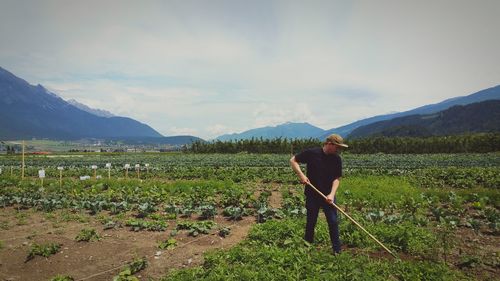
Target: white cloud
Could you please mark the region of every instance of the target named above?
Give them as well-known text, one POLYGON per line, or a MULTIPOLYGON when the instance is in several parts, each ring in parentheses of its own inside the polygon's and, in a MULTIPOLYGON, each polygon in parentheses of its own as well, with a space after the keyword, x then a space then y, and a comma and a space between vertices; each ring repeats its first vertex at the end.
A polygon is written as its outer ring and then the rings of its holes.
POLYGON ((214 138, 221 135, 225 134, 229 132, 232 133, 230 128, 222 124, 215 124, 211 126, 208 126, 205 130, 208 134, 209 138, 214 138))
POLYGON ((218 1, 214 2, 186 1, 93 1, 77 2, 55 1, 36 1, 27 5, 13 1, 0 3, 0 59, 3 67, 34 84, 40 83, 67 99, 73 98, 94 108, 104 109, 118 115, 128 116, 150 125, 161 133, 171 135, 180 132, 193 132, 205 138, 224 133, 238 132, 258 126, 276 125, 287 121, 306 122, 325 129, 341 126, 362 118, 393 111, 402 111, 455 96, 464 95, 499 84, 500 68, 498 51, 500 44, 496 29, 500 22, 497 12, 500 8, 499 1, 483 1, 477 2, 448 0, 436 2, 381 1, 218 1))
POLYGON ((297 104, 281 104, 279 108, 277 105, 261 104, 255 109, 253 113, 254 119, 254 127, 273 126, 278 125, 287 122, 308 122, 314 124, 318 124, 317 120, 311 111, 308 105, 303 103, 297 104))
POLYGON ((199 133, 198 129, 190 128, 174 127, 176 126, 172 127, 168 130, 171 132, 171 135, 198 135, 199 133))

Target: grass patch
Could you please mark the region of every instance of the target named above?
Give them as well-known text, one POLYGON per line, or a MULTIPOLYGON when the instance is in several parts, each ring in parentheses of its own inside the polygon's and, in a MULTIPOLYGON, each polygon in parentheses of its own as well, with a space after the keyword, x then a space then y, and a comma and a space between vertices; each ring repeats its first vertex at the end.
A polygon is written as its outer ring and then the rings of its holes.
POLYGON ((344 204, 356 207, 358 206, 376 208, 386 208, 395 202, 399 202, 406 198, 413 198, 416 200, 420 200, 420 190, 411 185, 411 183, 405 179, 400 177, 386 176, 353 176, 342 179, 341 184, 337 192, 337 199, 340 204, 344 204))
MULTIPOLYGON (((362 254, 354 255, 348 252, 344 252, 339 255, 332 255, 330 250, 320 250, 302 240, 303 230, 303 220, 295 219, 293 220, 270 221, 253 227, 247 239, 238 245, 226 251, 220 250, 210 252, 205 255, 205 261, 203 266, 185 270, 176 270, 161 279, 162 281, 173 280, 382 280, 468 280, 465 276, 442 263, 429 261, 397 261, 390 259, 376 259, 362 254)), ((322 236, 318 239, 320 243, 330 243, 322 236)))

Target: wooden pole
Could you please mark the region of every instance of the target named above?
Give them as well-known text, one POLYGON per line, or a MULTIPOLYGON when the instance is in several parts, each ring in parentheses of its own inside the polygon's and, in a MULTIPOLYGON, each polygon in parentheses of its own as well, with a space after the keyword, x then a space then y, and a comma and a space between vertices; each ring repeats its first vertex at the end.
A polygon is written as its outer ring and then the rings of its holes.
POLYGON ((106 163, 106 165, 105 165, 108 170, 108 179, 110 179, 110 173, 111 167, 111 163, 106 163))
POLYGON ((13 166, 10 166, 10 175, 12 178, 13 174, 13 166))
POLYGON ((146 174, 145 178, 148 178, 149 174, 149 163, 145 163, 144 165, 146 168, 146 174))
POLYGON ((97 178, 97 176, 96 172, 98 167, 96 166, 98 165, 92 165, 91 168, 93 171, 94 180, 98 179, 97 178))
MULTIPOLYGON (((393 256, 393 257, 398 259, 398 257, 383 244, 378 240, 370 233, 357 222, 344 211, 333 202, 332 202, 326 201, 333 206, 338 210, 350 220, 357 226, 367 234, 384 249, 393 256)), ((320 195, 326 200, 326 196, 322 193, 314 186, 310 183, 307 184, 311 187, 320 195)))
POLYGON ((60 187, 62 187, 62 172, 64 168, 63 166, 59 166, 58 165, 57 170, 59 170, 59 177, 60 187))
POLYGON ((24 179, 25 169, 25 142, 23 139, 22 144, 22 174, 21 178, 24 179))
POLYGON ((39 177, 41 181, 41 186, 43 189, 43 180, 45 176, 45 171, 42 167, 42 170, 39 170, 38 173, 39 177))
POLYGON ((125 174, 125 178, 128 179, 128 169, 130 168, 130 164, 125 164, 124 168, 126 169, 125 174))

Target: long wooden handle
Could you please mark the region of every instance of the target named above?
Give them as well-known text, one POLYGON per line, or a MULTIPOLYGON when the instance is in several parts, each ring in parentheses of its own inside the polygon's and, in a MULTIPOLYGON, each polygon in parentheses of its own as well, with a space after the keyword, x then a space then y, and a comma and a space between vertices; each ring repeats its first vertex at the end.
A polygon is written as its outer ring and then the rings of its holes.
POLYGON ((338 210, 345 216, 350 220, 357 226, 367 234, 384 249, 394 257, 399 258, 391 251, 382 243, 377 239, 363 227, 350 216, 333 202, 327 201, 327 197, 322 193, 313 185, 310 183, 307 184, 314 189, 318 194, 322 196, 325 200, 326 201, 333 206, 338 210))

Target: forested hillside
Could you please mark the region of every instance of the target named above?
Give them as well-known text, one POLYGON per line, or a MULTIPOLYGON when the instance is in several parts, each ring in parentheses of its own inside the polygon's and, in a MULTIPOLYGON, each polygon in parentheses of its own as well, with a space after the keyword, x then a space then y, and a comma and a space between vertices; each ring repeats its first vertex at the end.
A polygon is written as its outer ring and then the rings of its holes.
POLYGON ((454 135, 472 133, 500 132, 500 100, 490 100, 463 106, 458 105, 436 113, 424 115, 414 115, 396 118, 390 120, 378 122, 355 129, 349 136, 349 138, 358 138, 372 136, 385 136, 390 137, 394 136, 405 137, 420 137, 437 136, 454 135))

